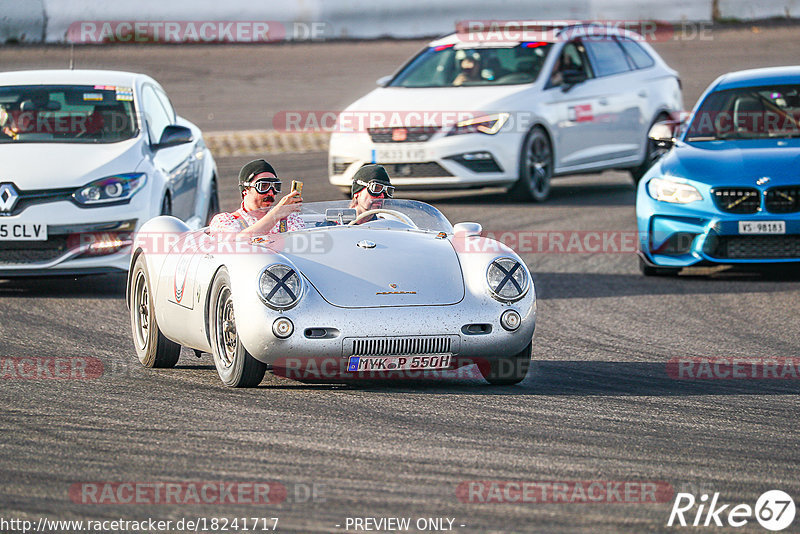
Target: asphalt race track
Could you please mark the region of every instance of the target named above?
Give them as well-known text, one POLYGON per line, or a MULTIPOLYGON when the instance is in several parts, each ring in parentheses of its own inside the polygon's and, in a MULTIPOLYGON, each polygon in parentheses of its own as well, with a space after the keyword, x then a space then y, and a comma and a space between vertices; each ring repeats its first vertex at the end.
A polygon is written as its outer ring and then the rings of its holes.
MULTIPOLYGON (((522 251, 534 275, 539 302, 532 369, 519 386, 491 388, 478 378, 345 385, 307 384, 268 375, 258 389, 224 389, 207 354, 200 359, 185 349, 175 370, 145 370, 135 357, 124 298, 124 276, 0 281, 0 357, 93 357, 102 362, 102 375, 87 380, 25 380, 7 376, 0 383, 0 516, 5 519, 84 519, 279 518, 277 532, 343 532, 350 518, 450 519, 455 532, 666 532, 675 492, 719 494, 719 504, 754 504, 763 491, 780 489, 800 499, 799 442, 800 383, 797 379, 677 380, 667 370, 674 358, 780 358, 800 356, 800 276, 709 270, 688 272, 673 280, 641 277, 633 253, 537 253, 522 251), (84 483, 205 483, 282 483, 288 498, 277 504, 92 503, 75 491, 84 483), (654 482, 669 492, 657 502, 470 502, 459 489, 470 481, 533 482, 654 482)), ((210 131, 269 128, 275 111, 342 109, 421 46, 419 41, 269 46, 152 46, 75 49, 76 66, 141 70, 161 81, 180 113, 210 131)), ((412 195, 438 206, 453 222, 475 220, 492 232, 575 231, 634 232, 634 190, 626 173, 611 172, 557 180, 550 200, 542 205, 513 203, 498 190, 412 195)), ((716 76, 729 70, 796 63, 800 50, 800 26, 714 28, 709 38, 654 44, 681 76, 687 109, 716 76)), ((266 155, 284 177, 304 179, 306 201, 340 198, 326 180, 326 153, 266 155)), ((0 48, 2 69, 66 66, 69 48, 0 48)), ((236 207, 235 176, 249 156, 219 158, 224 208, 236 207)), ((752 517, 746 528, 725 530, 765 532, 752 517)), ((800 531, 798 519, 787 531, 800 531)))

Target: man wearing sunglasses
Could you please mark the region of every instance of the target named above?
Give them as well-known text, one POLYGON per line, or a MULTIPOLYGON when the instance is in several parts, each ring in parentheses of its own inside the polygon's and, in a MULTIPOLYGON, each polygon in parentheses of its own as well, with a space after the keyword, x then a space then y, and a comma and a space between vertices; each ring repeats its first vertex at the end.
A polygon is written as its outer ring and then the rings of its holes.
POLYGON ((276 195, 281 191, 282 185, 273 167, 265 159, 250 161, 241 170, 239 176, 239 186, 242 197, 241 207, 233 213, 219 213, 212 220, 209 226, 209 233, 235 235, 238 239, 279 232, 281 219, 286 219, 286 231, 302 230, 305 226, 298 214, 302 206, 302 199, 298 191, 291 192, 274 205, 276 195))
MULTIPOLYGON (((384 167, 377 165, 365 165, 358 170, 353 179, 351 187, 351 202, 350 207, 357 209, 357 216, 371 209, 376 209, 381 207, 384 199, 393 198, 394 188, 391 184, 388 174, 384 167)), ((374 215, 373 217, 360 221, 363 222, 368 222, 375 219, 374 215)))

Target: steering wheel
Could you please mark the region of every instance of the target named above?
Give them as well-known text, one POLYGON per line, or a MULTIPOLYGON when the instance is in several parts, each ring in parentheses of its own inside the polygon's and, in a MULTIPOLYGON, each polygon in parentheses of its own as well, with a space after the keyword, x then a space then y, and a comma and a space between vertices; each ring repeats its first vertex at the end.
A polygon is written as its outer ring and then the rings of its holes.
POLYGON ((347 224, 350 225, 354 225, 363 219, 367 218, 367 217, 381 213, 390 215, 397 218, 402 222, 407 224, 415 229, 419 229, 410 217, 400 212, 393 210, 382 208, 374 209, 366 211, 347 224))

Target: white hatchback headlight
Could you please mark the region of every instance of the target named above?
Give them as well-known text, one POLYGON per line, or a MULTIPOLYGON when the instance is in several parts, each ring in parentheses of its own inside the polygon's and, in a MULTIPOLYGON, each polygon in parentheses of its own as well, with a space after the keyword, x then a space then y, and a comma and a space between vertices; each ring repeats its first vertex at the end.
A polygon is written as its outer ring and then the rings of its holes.
POLYGON ((295 306, 299 301, 302 295, 303 286, 300 276, 294 269, 284 264, 273 264, 262 270, 259 276, 258 287, 260 298, 270 307, 283 310, 295 306))
POLYGON ((510 258, 499 258, 492 261, 487 270, 487 283, 493 296, 499 300, 506 302, 512 302, 518 300, 524 296, 527 292, 529 283, 527 274, 523 265, 517 260, 510 258))
POLYGON ((93 181, 75 191, 72 196, 77 203, 84 206, 106 205, 114 203, 127 201, 143 187, 146 181, 146 175, 142 173, 126 173, 112 176, 93 181))
POLYGON ((654 178, 647 183, 647 190, 651 197, 659 201, 684 204, 704 199, 699 191, 694 187, 688 184, 677 182, 668 179, 654 178))

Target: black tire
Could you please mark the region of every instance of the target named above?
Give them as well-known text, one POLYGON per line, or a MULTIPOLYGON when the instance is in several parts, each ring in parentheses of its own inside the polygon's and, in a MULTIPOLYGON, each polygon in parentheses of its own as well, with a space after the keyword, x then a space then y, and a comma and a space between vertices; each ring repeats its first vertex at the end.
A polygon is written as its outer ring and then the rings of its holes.
POLYGON ((638 260, 641 273, 645 276, 672 277, 678 276, 681 268, 667 267, 658 267, 649 264, 639 256, 638 260))
POLYGON ((215 215, 220 212, 220 204, 219 200, 218 189, 216 179, 212 179, 210 191, 208 208, 206 218, 205 225, 208 226, 215 215))
POLYGON ((160 215, 172 215, 172 209, 171 200, 168 194, 165 194, 162 200, 160 215))
POLYGON ((174 367, 180 356, 180 345, 166 338, 159 329, 156 319, 151 287, 144 256, 140 254, 134 265, 131 280, 131 304, 130 309, 133 337, 138 359, 146 368, 169 368, 174 367))
POLYGON ((546 133, 542 128, 537 126, 532 129, 525 138, 521 151, 518 180, 511 189, 511 194, 519 200, 528 201, 543 202, 550 195, 551 181, 553 173, 553 154, 552 145, 546 133))
POLYGON ((222 381, 227 387, 255 387, 261 382, 266 371, 266 365, 252 357, 243 346, 236 330, 235 319, 233 312, 233 300, 230 287, 230 279, 227 270, 223 267, 216 275, 211 292, 211 304, 209 312, 210 329, 212 337, 213 357, 215 366, 222 381))
POLYGON ((527 375, 531 361, 532 349, 532 342, 520 352, 509 357, 501 357, 489 359, 477 365, 482 375, 490 384, 499 386, 516 384, 524 380, 527 375))
MULTIPOLYGON (((635 186, 640 182, 642 178, 652 166, 667 150, 656 145, 656 142, 649 138, 649 135, 646 140, 646 149, 644 159, 640 165, 630 170, 631 177, 635 186)), ((670 119, 669 117, 662 114, 655 119, 648 129, 648 133, 654 124, 670 119)))

